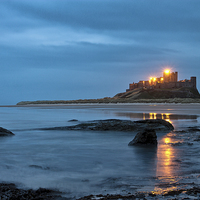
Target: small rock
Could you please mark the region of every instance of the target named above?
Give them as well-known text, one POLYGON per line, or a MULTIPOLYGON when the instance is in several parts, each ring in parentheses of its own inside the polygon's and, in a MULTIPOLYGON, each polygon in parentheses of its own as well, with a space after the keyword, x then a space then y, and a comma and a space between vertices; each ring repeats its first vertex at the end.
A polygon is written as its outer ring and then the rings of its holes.
POLYGON ((10 136, 15 135, 10 131, 1 127, 0 128, 0 136, 10 136))
POLYGON ((75 119, 71 119, 73 120, 68 120, 68 122, 77 122, 79 120, 75 119))
POLYGON ((147 144, 145 145, 149 144, 148 145, 150 144, 157 145, 157 138, 156 131, 153 129, 145 129, 144 131, 137 133, 137 134, 133 140, 128 144, 129 146, 134 145, 147 144))

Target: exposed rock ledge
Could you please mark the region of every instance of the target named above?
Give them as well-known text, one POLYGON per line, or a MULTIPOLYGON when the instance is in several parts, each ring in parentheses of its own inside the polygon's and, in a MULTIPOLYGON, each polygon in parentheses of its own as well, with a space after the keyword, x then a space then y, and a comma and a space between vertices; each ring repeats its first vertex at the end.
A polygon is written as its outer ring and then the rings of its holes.
POLYGON ((10 136, 15 135, 10 131, 1 127, 0 128, 0 137, 3 136, 10 136))
POLYGON ((128 144, 129 146, 138 145, 157 145, 157 138, 156 131, 153 129, 145 129, 145 130, 138 133, 137 134, 133 140, 128 144))
POLYGON ((5 200, 25 200, 29 199, 36 200, 56 200, 54 199, 61 200, 66 200, 70 198, 61 197, 62 193, 61 192, 52 190, 50 189, 42 188, 36 189, 38 190, 28 189, 21 189, 17 188, 15 184, 11 183, 0 183, 0 199, 5 200))
POLYGON ((83 130, 102 131, 139 131, 144 130, 147 128, 156 130, 161 131, 166 131, 173 130, 174 128, 172 124, 164 120, 160 119, 149 119, 136 121, 126 120, 113 119, 109 119, 107 120, 96 120, 82 123, 72 126, 56 127, 48 128, 44 128, 41 130, 83 130))

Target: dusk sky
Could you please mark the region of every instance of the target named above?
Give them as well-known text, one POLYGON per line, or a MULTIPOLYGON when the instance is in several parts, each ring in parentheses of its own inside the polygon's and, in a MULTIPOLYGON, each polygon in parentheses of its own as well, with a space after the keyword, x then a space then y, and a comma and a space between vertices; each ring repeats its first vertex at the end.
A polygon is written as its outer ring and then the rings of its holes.
POLYGON ((20 101, 33 100, 66 100, 111 97, 120 92, 124 92, 129 87, 129 83, 141 80, 148 80, 150 76, 161 77, 163 69, 168 68, 179 73, 179 79, 188 79, 192 76, 197 76, 198 89, 200 89, 200 16, 200 0, 195 0, 0 0, 0 30, 1 34, 0 41, 0 86, 1 92, 0 105, 15 104, 20 101))

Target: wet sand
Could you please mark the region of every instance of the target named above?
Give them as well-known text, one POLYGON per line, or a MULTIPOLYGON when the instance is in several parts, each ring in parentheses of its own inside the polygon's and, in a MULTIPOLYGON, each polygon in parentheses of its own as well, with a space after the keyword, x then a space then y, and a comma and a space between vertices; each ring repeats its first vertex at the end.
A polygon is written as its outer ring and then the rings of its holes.
POLYGON ((93 103, 80 104, 76 103, 78 104, 36 104, 18 105, 14 105, 0 106, 1 107, 36 107, 52 109, 54 108, 59 109, 71 109, 75 108, 82 109, 106 109, 111 111, 115 111, 119 110, 120 112, 123 111, 128 112, 128 111, 136 113, 140 112, 141 113, 168 113, 185 114, 192 115, 199 114, 200 116, 200 103, 149 103, 110 103, 102 104, 104 103, 99 104, 93 103))

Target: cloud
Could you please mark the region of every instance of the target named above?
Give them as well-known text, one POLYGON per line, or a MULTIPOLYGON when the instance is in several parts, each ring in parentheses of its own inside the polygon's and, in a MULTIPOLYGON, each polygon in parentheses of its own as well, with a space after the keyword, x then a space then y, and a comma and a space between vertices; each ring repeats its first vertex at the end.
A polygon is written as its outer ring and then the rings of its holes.
POLYGON ((170 0, 161 2, 158 0, 147 1, 149 0, 141 0, 138 4, 138 0, 129 0, 125 1, 119 0, 104 0, 100 1, 94 0, 75 0, 77 1, 71 0, 66 1, 60 0, 46 0, 38 1, 40 0, 33 1, 19 0, 17 1, 3 1, 3 5, 10 9, 14 10, 19 15, 25 18, 31 18, 51 26, 53 24, 68 26, 80 29, 86 28, 94 30, 121 30, 144 31, 193 31, 198 31, 199 29, 198 23, 200 16, 199 10, 200 2, 197 0, 190 1, 186 0, 175 0, 177 1, 170 0))
POLYGON ((57 99, 94 98, 108 96, 112 96, 116 93, 125 90, 129 83, 148 78, 149 74, 157 72, 162 73, 163 68, 167 65, 171 66, 176 70, 180 71, 180 77, 186 78, 199 72, 200 59, 198 53, 199 48, 200 30, 199 22, 200 18, 199 7, 200 9, 200 1, 196 0, 191 1, 185 0, 170 0, 166 1, 154 0, 125 0, 127 1, 119 0, 70 0, 66 1, 62 0, 36 0, 32 1, 22 0, 2 0, 0 3, 0 29, 1 33, 0 44, 1 74, 1 78, 0 82, 1 88, 5 93, 3 102, 13 100, 8 102, 13 102, 26 99, 57 99), (15 84, 18 88, 18 93, 15 92, 15 84))

